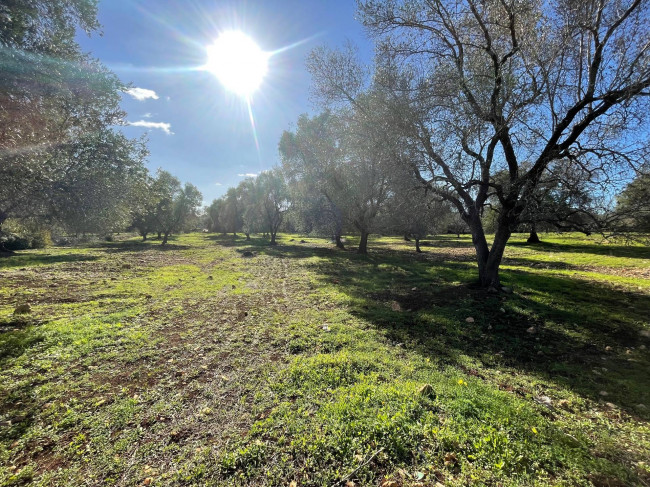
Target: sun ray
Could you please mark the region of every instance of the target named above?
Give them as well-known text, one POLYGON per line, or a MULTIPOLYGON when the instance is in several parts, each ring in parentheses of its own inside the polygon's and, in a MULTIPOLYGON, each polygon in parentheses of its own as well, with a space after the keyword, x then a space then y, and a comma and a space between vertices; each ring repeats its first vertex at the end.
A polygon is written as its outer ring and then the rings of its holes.
POLYGON ((258 156, 259 163, 261 163, 261 154, 259 142, 257 134, 256 126, 254 117, 252 109, 252 105, 250 97, 247 97, 246 100, 248 111, 249 118, 251 125, 254 140, 258 156))

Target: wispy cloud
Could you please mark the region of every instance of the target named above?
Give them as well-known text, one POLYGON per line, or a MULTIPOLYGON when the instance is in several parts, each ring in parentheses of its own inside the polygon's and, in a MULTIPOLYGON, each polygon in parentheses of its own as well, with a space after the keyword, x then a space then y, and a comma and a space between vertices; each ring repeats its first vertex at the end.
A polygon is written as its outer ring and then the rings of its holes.
POLYGON ((238 176, 241 177, 250 177, 254 178, 258 176, 258 174, 254 173, 239 173, 238 176))
POLYGON ((124 91, 135 99, 139 101, 143 101, 150 98, 156 100, 160 98, 155 91, 143 88, 135 87, 124 91))
POLYGON ((143 116, 143 118, 152 118, 152 114, 150 113, 145 113, 143 116))
POLYGON ((221 186, 224 184, 217 182, 214 184, 217 186, 221 186))
POLYGON ((139 127, 154 129, 160 129, 168 135, 173 135, 173 132, 171 130, 171 124, 163 122, 154 122, 141 120, 134 122, 129 122, 129 125, 139 127))

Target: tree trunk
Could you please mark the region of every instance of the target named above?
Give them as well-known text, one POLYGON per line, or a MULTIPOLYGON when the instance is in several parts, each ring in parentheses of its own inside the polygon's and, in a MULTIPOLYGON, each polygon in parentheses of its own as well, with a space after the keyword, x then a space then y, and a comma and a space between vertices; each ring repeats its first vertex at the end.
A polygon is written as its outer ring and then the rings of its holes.
MULTIPOLYGON (((5 221, 6 221, 7 217, 6 213, 2 212, 0 212, 0 237, 2 234, 2 226, 5 221)), ((0 253, 11 254, 14 252, 10 250, 6 248, 6 247, 2 241, 0 241, 0 253)))
POLYGON ((161 244, 162 245, 166 245, 168 241, 169 233, 170 232, 166 232, 165 231, 163 240, 161 244))
POLYGON ((251 240, 250 235, 250 233, 249 233, 244 234, 246 235, 246 241, 250 241, 251 240))
POLYGON ((369 233, 365 231, 361 231, 361 237, 358 249, 358 253, 363 254, 367 254, 367 244, 369 233))
POLYGON ((141 232, 142 240, 143 242, 147 240, 147 234, 148 236, 147 232, 141 232))
POLYGON ((536 244, 541 243, 541 241, 537 233, 536 229, 536 225, 537 224, 533 223, 530 230, 530 234, 527 240, 527 243, 532 244, 536 244))
POLYGON ((511 234, 510 227, 510 222, 505 220, 499 221, 493 244, 489 249, 478 211, 472 215, 469 215, 466 219, 472 233, 472 240, 476 251, 479 274, 479 282, 481 287, 492 290, 501 291, 499 269, 507 242, 511 234))
POLYGON ((163 232, 159 231, 157 233, 157 239, 160 240, 162 235, 162 233, 163 232))
POLYGON ((412 240, 410 239, 408 234, 406 232, 404 235, 404 241, 409 242, 412 240))
POLYGON ((341 239, 341 235, 336 234, 335 239, 336 247, 340 249, 345 250, 344 244, 343 243, 341 239))
POLYGON ((276 238, 276 232, 271 232, 271 236, 270 245, 277 245, 276 238))
POLYGON ((422 253, 422 251, 420 247, 420 239, 417 237, 415 237, 416 252, 418 253, 422 253))

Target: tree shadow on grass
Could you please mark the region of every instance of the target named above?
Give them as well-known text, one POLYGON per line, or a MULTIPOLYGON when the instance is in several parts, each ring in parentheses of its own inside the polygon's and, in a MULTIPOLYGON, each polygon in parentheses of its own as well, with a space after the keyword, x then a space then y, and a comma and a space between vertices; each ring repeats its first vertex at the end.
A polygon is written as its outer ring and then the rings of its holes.
POLYGON ((636 414, 635 406, 650 401, 650 357, 638 349, 646 340, 640 333, 650 313, 650 299, 645 294, 613 288, 605 283, 575 279, 521 270, 502 271, 502 281, 515 289, 514 295, 490 294, 474 285, 476 270, 473 263, 432 261, 418 258, 407 252, 375 251, 366 256, 334 249, 286 245, 260 250, 266 255, 285 258, 319 258, 307 265, 319 274, 324 285, 335 283, 337 289, 354 298, 351 312, 381 330, 390 341, 401 344, 443 364, 461 366, 468 356, 489 367, 505 367, 525 371, 596 401, 604 399, 636 414))
POLYGON ((17 253, 12 256, 0 259, 0 271, 5 270, 19 268, 25 268, 35 266, 39 266, 60 263, 91 261, 98 260, 97 256, 86 254, 65 254, 59 255, 27 253, 17 253))
POLYGON ((573 245, 548 242, 543 242, 536 244, 530 244, 524 241, 511 241, 508 245, 514 247, 522 247, 537 251, 592 254, 602 256, 622 257, 644 259, 650 259, 650 247, 646 246, 610 245, 577 243, 573 245))
POLYGON ((100 250, 110 254, 114 253, 148 251, 158 251, 163 252, 185 250, 192 248, 192 246, 172 243, 176 238, 170 237, 169 242, 162 246, 159 241, 154 240, 150 241, 138 241, 116 242, 107 242, 94 245, 89 248, 91 248, 100 250))

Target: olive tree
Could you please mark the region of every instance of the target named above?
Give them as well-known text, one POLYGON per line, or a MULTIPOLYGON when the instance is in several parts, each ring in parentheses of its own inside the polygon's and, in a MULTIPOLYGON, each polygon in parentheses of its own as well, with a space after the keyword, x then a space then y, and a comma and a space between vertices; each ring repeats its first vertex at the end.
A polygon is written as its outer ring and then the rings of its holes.
MULTIPOLYGON (((71 203, 69 210, 80 210, 79 201, 91 202, 100 200, 87 197, 93 192, 103 197, 110 195, 117 196, 118 192, 111 190, 115 182, 114 174, 105 170, 107 150, 121 153, 114 159, 133 167, 142 165, 142 151, 116 133, 113 127, 124 123, 124 113, 119 106, 124 84, 100 63, 81 51, 75 39, 78 30, 90 33, 97 30, 97 0, 8 0, 0 5, 0 226, 8 218, 71 216, 71 212, 60 211, 65 200, 71 203), (81 183, 82 173, 84 178, 92 173, 92 189, 81 183), (128 146, 132 147, 128 161, 122 157, 128 146)), ((113 206, 109 205, 81 215, 83 227, 103 225, 89 220, 91 213, 106 223, 114 217, 108 214, 113 206)))
MULTIPOLYGON (((507 243, 523 212, 551 165, 569 161, 582 166, 591 181, 611 188, 610 178, 644 161, 648 153, 648 118, 650 26, 648 0, 557 0, 549 3, 530 0, 359 0, 359 17, 377 41, 378 53, 374 81, 389 93, 394 127, 416 144, 426 157, 423 165, 411 164, 423 184, 455 207, 472 232, 481 286, 496 289, 500 288, 499 268, 507 243), (492 195, 497 198, 502 209, 497 218, 494 238, 490 246, 480 218, 484 207, 492 195), (507 181, 498 183, 493 176, 506 170, 507 181)), ((348 56, 323 49, 313 54, 310 64, 317 92, 327 101, 355 103, 362 88, 360 70, 348 56)))

